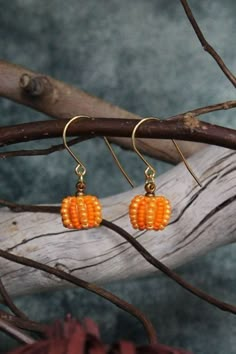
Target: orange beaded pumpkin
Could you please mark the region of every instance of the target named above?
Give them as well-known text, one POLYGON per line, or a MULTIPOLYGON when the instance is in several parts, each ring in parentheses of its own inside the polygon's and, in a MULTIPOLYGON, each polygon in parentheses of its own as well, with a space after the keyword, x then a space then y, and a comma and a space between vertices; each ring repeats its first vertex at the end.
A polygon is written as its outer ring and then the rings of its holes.
POLYGON ((130 204, 129 209, 129 214, 131 223, 133 228, 141 230, 147 229, 148 230, 163 230, 169 222, 171 212, 170 201, 163 196, 155 196, 154 192, 155 190, 155 185, 152 181, 145 184, 146 195, 138 195, 133 198, 130 204))
POLYGON ((77 196, 69 196, 63 199, 61 207, 61 213, 63 225, 67 228, 72 229, 86 229, 95 227, 99 226, 102 220, 101 210, 101 206, 100 202, 97 197, 89 195, 79 195, 77 196))
POLYGON ((68 145, 66 141, 66 133, 68 128, 71 123, 81 118, 90 118, 86 116, 75 116, 67 122, 64 128, 63 133, 63 141, 64 145, 67 150, 77 163, 75 170, 76 175, 80 178, 76 185, 76 192, 75 196, 68 196, 62 200, 61 208, 61 212, 62 222, 65 227, 71 229, 85 229, 97 227, 99 226, 102 220, 102 210, 100 202, 97 197, 89 195, 85 195, 84 193, 86 186, 84 182, 84 177, 86 173, 86 169, 82 162, 78 158, 71 150, 68 145))

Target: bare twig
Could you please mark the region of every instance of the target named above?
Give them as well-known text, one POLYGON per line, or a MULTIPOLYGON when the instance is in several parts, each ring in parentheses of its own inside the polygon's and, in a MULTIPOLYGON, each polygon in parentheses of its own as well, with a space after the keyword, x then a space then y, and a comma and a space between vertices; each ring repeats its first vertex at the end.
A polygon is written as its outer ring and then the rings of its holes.
POLYGON ((6 332, 6 333, 11 335, 12 336, 16 339, 24 343, 28 344, 32 344, 36 341, 33 338, 23 332, 15 326, 8 322, 0 318, 0 328, 6 332))
MULTIPOLYGON (((48 155, 55 152, 64 150, 65 148, 64 144, 57 144, 59 145, 55 145, 48 148, 42 149, 22 150, 11 151, 3 152, 0 153, 0 159, 4 159, 12 157, 25 156, 31 156, 48 155)), ((89 139, 92 137, 85 137, 87 136, 83 137, 77 138, 70 140, 72 141, 67 142, 68 146, 72 146, 73 145, 89 139)))
POLYGON ((236 100, 230 100, 232 101, 227 101, 219 103, 213 105, 205 106, 190 110, 190 111, 178 114, 174 116, 166 118, 167 120, 180 119, 184 118, 187 114, 191 113, 192 114, 196 117, 197 116, 203 115, 209 113, 216 112, 214 111, 226 110, 234 108, 236 108, 236 100))
POLYGON ((30 205, 18 204, 13 202, 7 201, 9 200, 0 199, 0 205, 2 205, 8 207, 11 211, 18 212, 24 212, 28 211, 33 212, 42 212, 55 213, 59 213, 60 211, 60 207, 58 206, 44 206, 30 205))
POLYGON ((139 242, 123 229, 116 225, 108 221, 103 219, 102 225, 107 227, 111 229, 120 235, 136 249, 147 261, 177 283, 188 291, 205 301, 215 306, 224 311, 236 314, 236 306, 221 301, 202 291, 202 290, 192 286, 192 285, 187 282, 175 272, 171 270, 161 262, 151 255, 139 242))
MULTIPOLYGON (((184 140, 208 143, 234 149, 236 148, 236 130, 206 123, 198 120, 193 113, 189 112, 178 119, 169 120, 161 121, 157 119, 156 122, 152 121, 146 123, 141 126, 137 133, 137 137, 147 138, 151 139, 155 138, 184 140)), ((55 121, 44 121, 31 123, 27 123, 0 128, 0 146, 14 144, 19 142, 57 137, 61 137, 64 127, 68 120, 59 120, 55 121)), ((135 126, 139 121, 134 119, 92 118, 85 121, 76 123, 69 127, 67 134, 69 136, 73 136, 77 135, 94 137, 95 136, 110 136, 130 137, 135 126)))
POLYGON ((23 320, 28 320, 28 317, 16 306, 6 290, 3 284, 1 278, 0 280, 0 293, 4 301, 4 302, 14 314, 20 318, 25 319, 23 320))
POLYGON ((227 67, 222 59, 219 55, 214 49, 206 40, 191 10, 191 9, 188 4, 187 0, 180 0, 187 16, 204 50, 208 52, 214 59, 225 75, 233 85, 235 88, 236 86, 236 78, 232 73, 227 67))
POLYGON ((93 283, 89 283, 70 274, 63 271, 35 261, 24 257, 17 256, 0 249, 0 256, 11 261, 30 267, 41 270, 50 274, 54 275, 59 278, 67 281, 94 293, 106 299, 125 311, 126 311, 135 317, 141 322, 147 333, 150 343, 156 343, 157 339, 155 330, 152 324, 142 312, 131 304, 128 303, 117 296, 102 288, 93 283))
POLYGON ((29 320, 25 320, 18 317, 10 314, 2 310, 0 310, 0 318, 10 323, 19 328, 28 330, 38 332, 43 335, 44 334, 45 334, 49 326, 42 324, 29 320))

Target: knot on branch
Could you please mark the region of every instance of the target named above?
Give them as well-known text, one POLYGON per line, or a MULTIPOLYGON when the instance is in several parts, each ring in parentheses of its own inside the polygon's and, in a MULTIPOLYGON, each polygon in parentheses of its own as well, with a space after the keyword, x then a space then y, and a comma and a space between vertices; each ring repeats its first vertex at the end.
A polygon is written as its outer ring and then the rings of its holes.
POLYGON ((31 96, 41 96, 47 94, 51 92, 53 88, 49 80, 46 76, 42 76, 42 75, 32 77, 27 73, 23 73, 25 74, 22 74, 19 81, 19 85, 22 90, 26 93, 31 96))
POLYGON ((190 129, 191 132, 193 132, 196 128, 200 128, 200 122, 196 117, 194 113, 190 112, 189 112, 185 114, 183 119, 184 123, 184 126, 190 129))

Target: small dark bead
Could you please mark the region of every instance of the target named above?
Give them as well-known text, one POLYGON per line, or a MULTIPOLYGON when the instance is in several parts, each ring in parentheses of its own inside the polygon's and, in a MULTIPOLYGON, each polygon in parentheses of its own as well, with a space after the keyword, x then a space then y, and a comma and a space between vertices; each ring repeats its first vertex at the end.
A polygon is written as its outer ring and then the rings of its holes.
POLYGON ((148 195, 154 195, 156 188, 156 186, 154 182, 147 182, 145 185, 145 191, 146 191, 148 195))
POLYGON ((76 185, 76 195, 83 195, 83 193, 86 187, 86 184, 83 182, 79 181, 76 185))

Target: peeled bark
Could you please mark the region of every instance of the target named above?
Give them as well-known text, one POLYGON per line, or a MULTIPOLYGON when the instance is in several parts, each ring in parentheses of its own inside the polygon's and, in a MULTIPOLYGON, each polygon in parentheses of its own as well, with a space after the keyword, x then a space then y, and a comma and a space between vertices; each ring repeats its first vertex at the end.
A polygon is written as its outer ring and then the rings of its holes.
MULTIPOLYGON (((143 193, 143 186, 122 194, 109 197, 101 200, 103 207, 103 217, 119 225, 135 237, 159 260, 170 267, 176 267, 215 248, 235 241, 236 237, 235 217, 236 205, 236 151, 217 147, 208 147, 188 159, 191 165, 196 172, 203 186, 199 188, 182 163, 157 178, 157 194, 163 194, 170 200, 173 208, 170 224, 163 232, 133 230, 130 225, 128 215, 128 206, 132 197, 137 194, 143 193)), ((63 227, 59 215, 46 213, 14 213, 3 207, 0 213, 1 232, 0 237, 0 248, 18 255, 24 256, 65 270, 88 281, 100 283, 113 280, 143 276, 157 271, 148 263, 126 242, 119 235, 103 227, 82 231, 68 230, 63 227)), ((67 284, 47 274, 5 260, 0 258, 0 276, 9 292, 14 295, 36 292, 45 289, 56 288, 67 284)))

